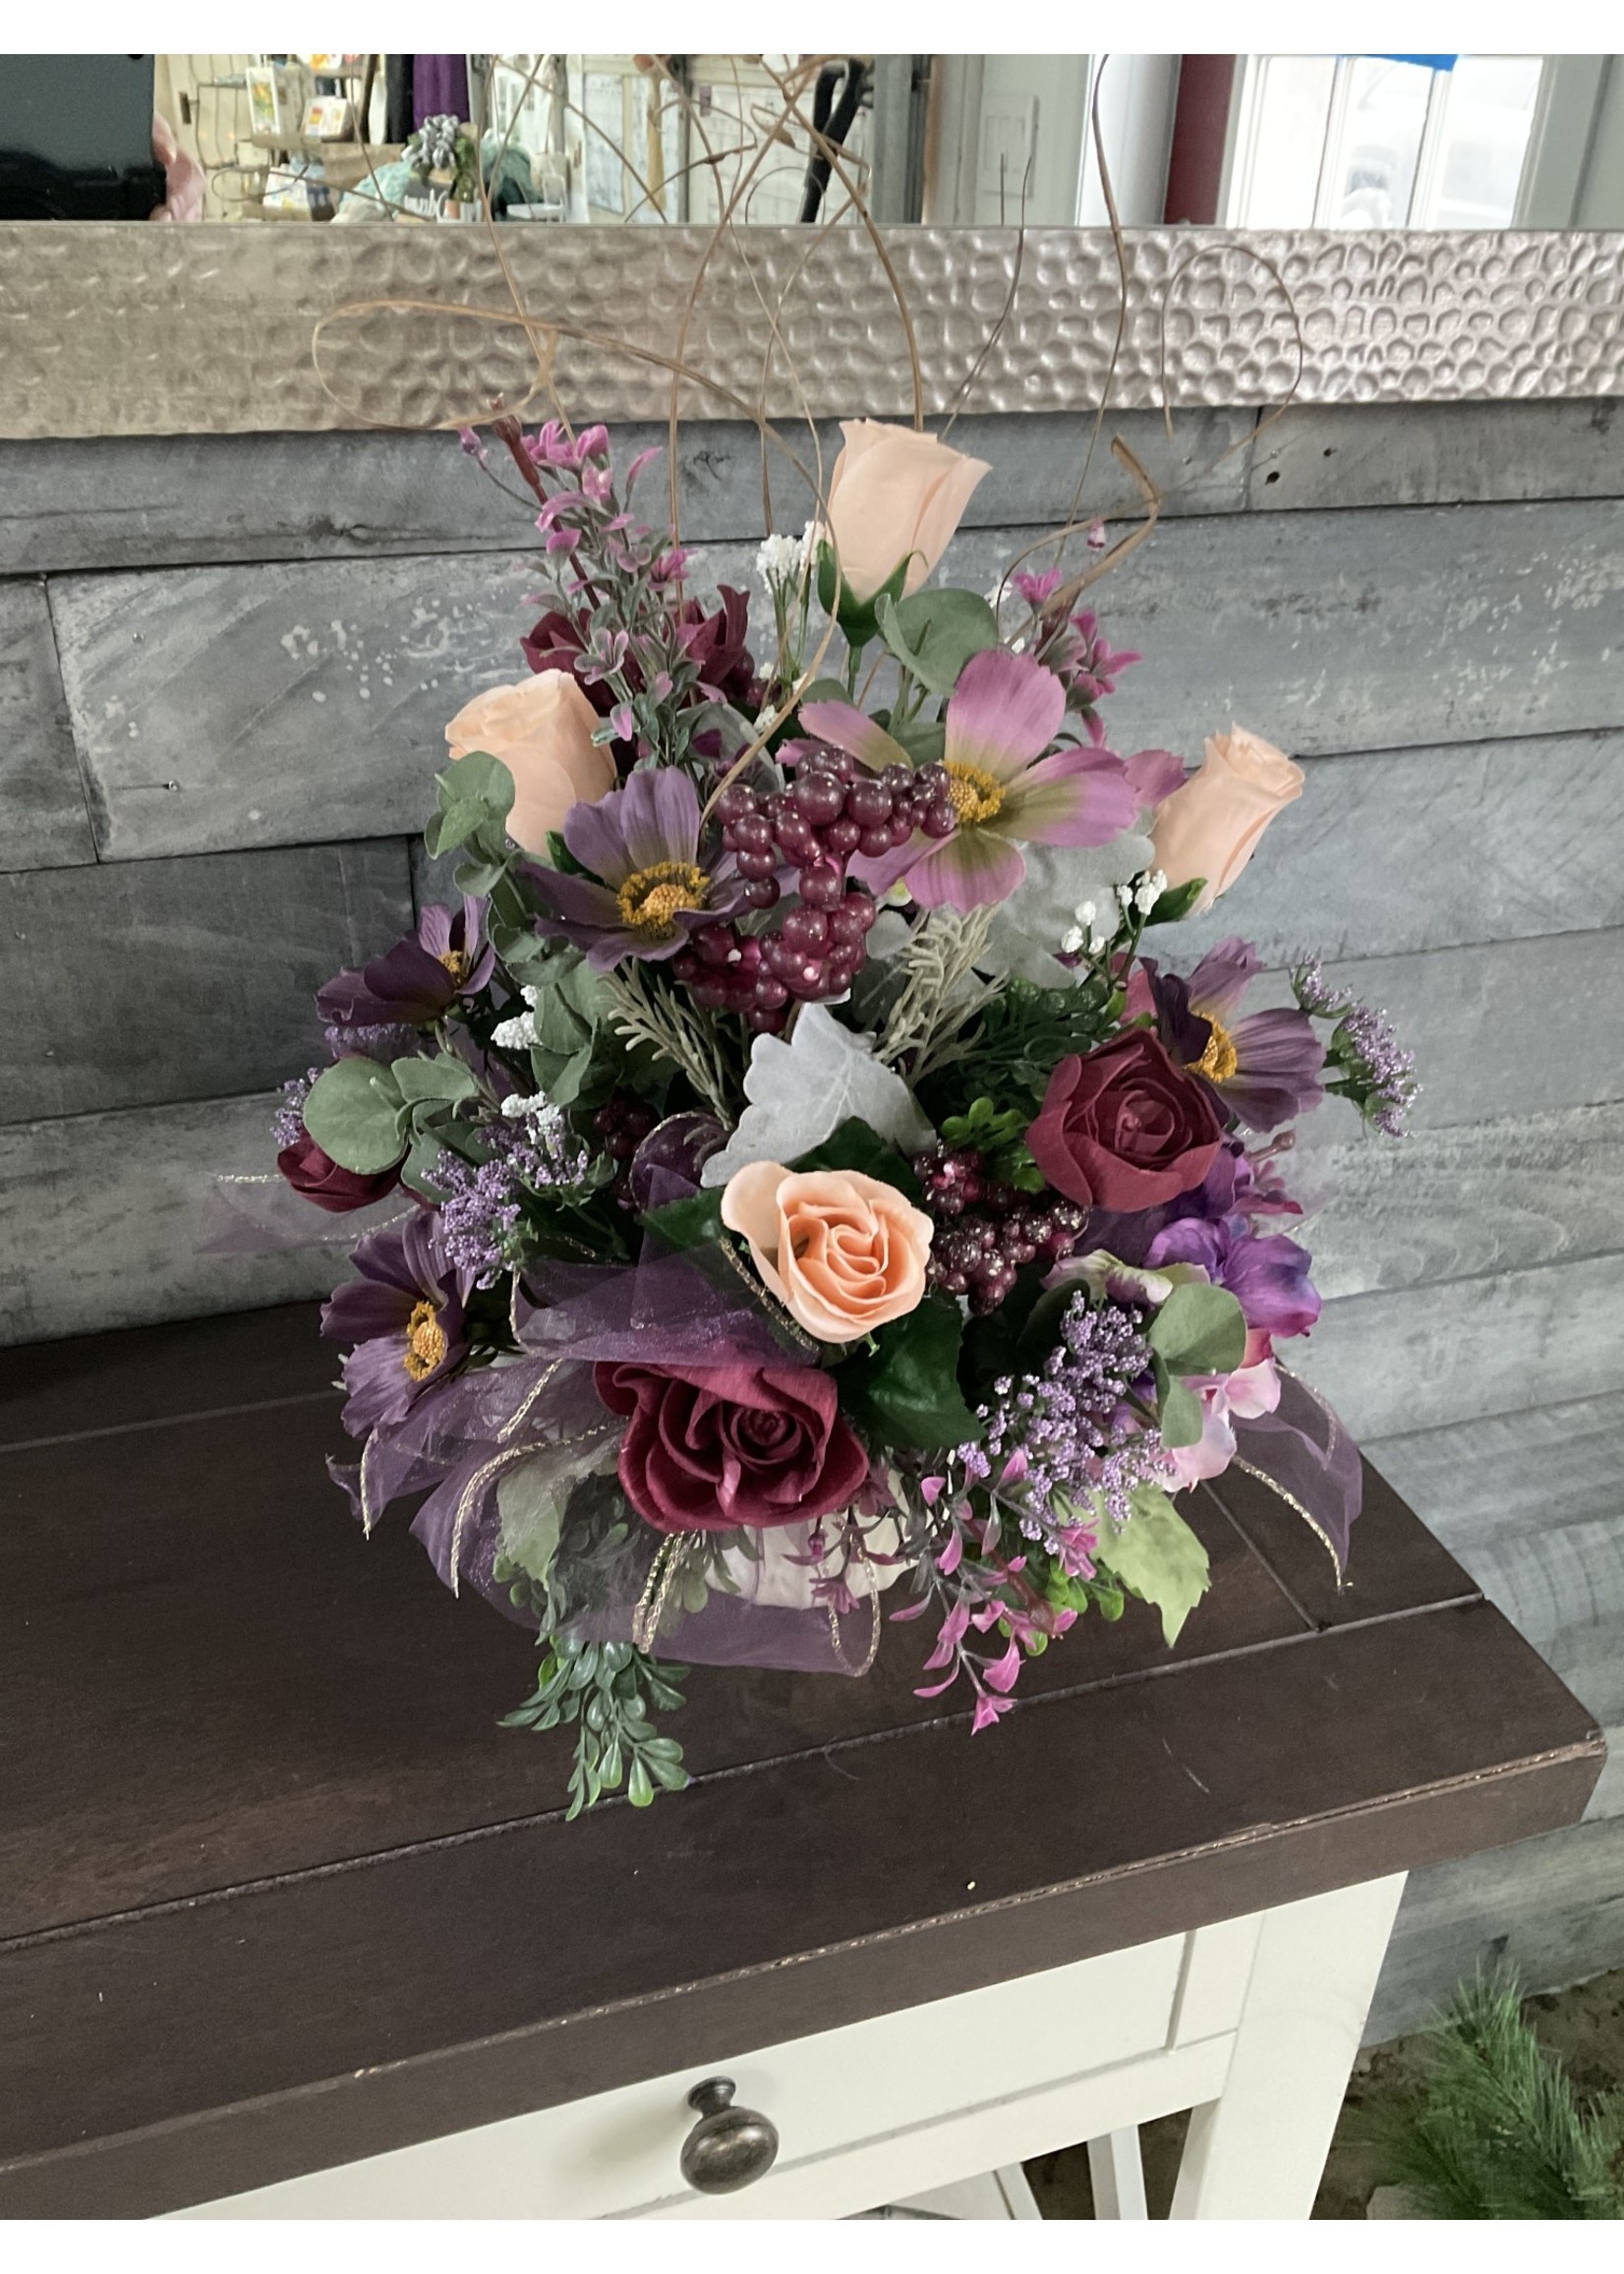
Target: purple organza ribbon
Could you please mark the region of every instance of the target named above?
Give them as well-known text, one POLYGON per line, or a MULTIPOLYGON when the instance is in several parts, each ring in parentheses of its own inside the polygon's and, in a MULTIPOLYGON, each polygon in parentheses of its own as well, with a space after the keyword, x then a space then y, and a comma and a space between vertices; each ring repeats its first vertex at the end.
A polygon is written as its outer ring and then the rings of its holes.
MULTIPOLYGON (((466 1583, 508 1617, 531 1625, 493 1570, 503 1535, 498 1490, 504 1478, 526 1468, 538 1487, 560 1494, 609 1462, 624 1425, 605 1409, 593 1385, 593 1368, 601 1361, 688 1366, 784 1362, 785 1352, 759 1309, 741 1293, 736 1299, 686 1255, 661 1255, 627 1267, 550 1263, 546 1306, 517 1297, 513 1316, 521 1355, 457 1376, 418 1399, 400 1423, 372 1431, 357 1465, 330 1464, 368 1532, 391 1499, 428 1490, 411 1526, 444 1583, 456 1593, 466 1583)), ((669 1655, 704 1663, 769 1665, 789 1670, 861 1672, 872 1658, 873 1605, 844 1600, 838 1589, 806 1610, 755 1604, 742 1597, 713 1591, 701 1611, 680 1613, 674 1605, 657 1627, 669 1655)), ((579 1618, 579 1630, 594 1640, 630 1640, 646 1596, 689 1537, 678 1534, 650 1566, 628 1558, 623 1589, 579 1618)))
POLYGON ((352 1249, 360 1235, 379 1228, 409 1213, 415 1204, 408 1194, 396 1193, 357 1212, 322 1211, 299 1194, 277 1173, 217 1174, 204 1197, 197 1254, 211 1255, 269 1255, 305 1252, 352 1249))
POLYGON ((1315 1533, 1332 1556, 1340 1588, 1347 1565, 1351 1529, 1362 1506, 1363 1465, 1359 1449, 1330 1405, 1294 1374, 1280 1367, 1281 1398, 1274 1414, 1232 1422, 1238 1451, 1232 1464, 1261 1482, 1315 1533))

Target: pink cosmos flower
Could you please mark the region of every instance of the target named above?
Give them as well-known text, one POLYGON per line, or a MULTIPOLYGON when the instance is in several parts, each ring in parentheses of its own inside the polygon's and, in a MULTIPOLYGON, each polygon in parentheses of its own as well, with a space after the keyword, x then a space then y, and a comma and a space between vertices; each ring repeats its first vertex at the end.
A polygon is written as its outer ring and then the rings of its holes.
MULTIPOLYGON (((1066 688, 1058 676, 1031 659, 995 647, 968 660, 946 708, 943 763, 957 823, 950 836, 935 841, 919 836, 893 855, 875 862, 865 879, 877 888, 904 876, 913 899, 926 908, 949 905, 962 912, 1004 902, 1026 874, 1019 843, 1093 846, 1105 845, 1133 824, 1139 805, 1122 761, 1111 753, 1070 745, 1050 750, 1066 714, 1066 688)), ((808 731, 876 769, 912 762, 890 735, 849 703, 831 701, 804 706, 801 717, 808 731)))

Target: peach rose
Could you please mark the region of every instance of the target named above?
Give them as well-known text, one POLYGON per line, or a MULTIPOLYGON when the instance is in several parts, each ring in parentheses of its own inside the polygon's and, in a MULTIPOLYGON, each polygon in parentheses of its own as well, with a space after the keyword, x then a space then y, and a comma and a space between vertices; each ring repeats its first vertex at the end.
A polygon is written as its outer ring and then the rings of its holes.
POLYGON ((723 1223, 745 1238, 763 1282, 811 1335, 828 1343, 847 1343, 915 1309, 924 1295, 926 1262, 934 1227, 931 1220, 889 1185, 857 1172, 793 1172, 775 1162, 754 1162, 738 1170, 725 1188, 722 1204, 723 1223))
POLYGON ((507 823, 509 836, 526 850, 546 858, 549 831, 561 830, 565 815, 577 802, 595 802, 617 785, 617 771, 609 748, 591 739, 599 721, 587 696, 569 671, 550 671, 483 692, 468 703, 444 729, 453 761, 478 750, 501 760, 513 777, 516 795, 507 823))
POLYGON ((842 422, 843 444, 830 478, 826 531, 835 545, 844 585, 859 604, 871 600, 904 558, 908 563, 903 593, 916 592, 941 559, 988 465, 952 449, 931 436, 867 420, 842 422))
POLYGON ((1270 743, 1236 725, 1229 734, 1207 738, 1203 766, 1157 807, 1152 828, 1156 862, 1173 888, 1201 876, 1206 886, 1194 904, 1196 910, 1207 908, 1235 883, 1274 815, 1302 794, 1305 779, 1301 768, 1270 743))

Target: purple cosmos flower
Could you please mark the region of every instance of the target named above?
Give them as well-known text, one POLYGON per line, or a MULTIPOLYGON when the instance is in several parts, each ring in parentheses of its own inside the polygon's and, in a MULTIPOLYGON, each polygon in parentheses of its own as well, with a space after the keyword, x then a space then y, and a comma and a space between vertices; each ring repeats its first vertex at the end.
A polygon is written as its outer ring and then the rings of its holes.
POLYGON ((447 1259, 435 1212, 423 1210, 366 1236, 352 1254, 361 1278, 340 1286, 321 1312, 320 1332, 333 1340, 355 1344, 342 1369, 349 1397, 341 1418, 352 1435, 361 1436, 379 1425, 399 1421, 422 1392, 444 1377, 465 1353, 464 1319, 474 1278, 447 1259))
POLYGON ((566 814, 562 834, 569 852, 601 882, 532 864, 523 873, 548 911, 538 919, 541 931, 583 947, 594 969, 609 970, 628 956, 658 961, 675 955, 691 932, 733 910, 742 899, 730 853, 700 860, 700 805, 689 777, 672 767, 636 771, 623 788, 593 802, 578 802, 566 814))
MULTIPOLYGON (((905 875, 911 896, 925 908, 948 905, 963 911, 1004 902, 1023 880, 1026 866, 1017 842, 1066 845, 1103 845, 1133 824, 1139 806, 1121 760, 1108 752, 1068 745, 1048 753, 1067 712, 1063 681, 1030 658, 997 647, 970 657, 947 705, 943 761, 957 824, 951 835, 935 843, 920 836, 887 860, 868 865, 886 869, 885 883, 905 875)), ((877 770, 909 761, 900 746, 852 705, 832 701, 802 707, 806 729, 877 770)))
POLYGON ((495 959, 484 931, 484 903, 466 896, 458 912, 436 904, 423 908, 415 931, 358 972, 345 970, 324 985, 317 997, 318 1010, 328 1023, 343 1027, 425 1026, 440 1020, 459 998, 475 994, 489 982, 495 959))
POLYGON ((1151 1269, 1178 1261, 1201 1266, 1212 1282, 1228 1289, 1239 1302, 1248 1329, 1269 1336, 1290 1337, 1306 1333, 1319 1316, 1322 1301, 1308 1279, 1312 1259, 1305 1250, 1281 1234, 1259 1236, 1247 1229, 1243 1219, 1238 1214, 1210 1223, 1189 1216, 1169 1225, 1151 1242, 1146 1260, 1151 1269))
MULTIPOLYGON (((1237 1020, 1233 1017, 1247 987, 1262 966, 1253 947, 1232 936, 1210 950, 1187 980, 1161 971, 1151 959, 1140 960, 1152 1002, 1139 1008, 1154 1008, 1163 1042, 1172 1056, 1210 1086, 1222 1105, 1245 1125, 1262 1132, 1276 1128, 1322 1101, 1325 1053, 1309 1019, 1300 1009, 1267 1010, 1237 1020)), ((1135 990, 1131 990, 1129 1012, 1134 1009, 1135 990)))

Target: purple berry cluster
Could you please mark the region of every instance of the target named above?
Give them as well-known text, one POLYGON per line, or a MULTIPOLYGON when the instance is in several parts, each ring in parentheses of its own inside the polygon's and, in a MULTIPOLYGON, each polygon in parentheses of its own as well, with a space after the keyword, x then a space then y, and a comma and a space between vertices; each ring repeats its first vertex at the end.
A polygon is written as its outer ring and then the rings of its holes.
POLYGON ((989 1175, 983 1155, 973 1148, 937 1145, 912 1164, 920 1183, 922 1205, 940 1227, 932 1245, 928 1273, 931 1283, 950 1295, 967 1297, 972 1312, 984 1315, 1008 1298, 1021 1266, 1036 1261, 1050 1267, 1073 1253, 1085 1230, 1086 1211, 1049 1192, 1027 1194, 989 1175))
POLYGON ((903 845, 917 833, 941 840, 957 825, 947 773, 941 766, 868 773, 850 755, 804 743, 793 752, 795 779, 784 788, 766 790, 738 782, 725 788, 716 807, 725 847, 734 857, 747 907, 765 913, 792 893, 794 901, 776 927, 759 935, 741 935, 732 925, 708 926, 672 963, 672 972, 705 1008, 736 1012, 756 1031, 779 1032, 792 1001, 827 1001, 845 994, 863 965, 877 909, 872 894, 845 873, 852 856, 877 858, 903 845))
POLYGON ((655 1110, 630 1091, 616 1090, 604 1106, 595 1111, 588 1126, 599 1149, 615 1164, 615 1175, 610 1190, 617 1204, 629 1211, 634 1205, 630 1189, 630 1163, 639 1145, 655 1127, 659 1118, 655 1110))

